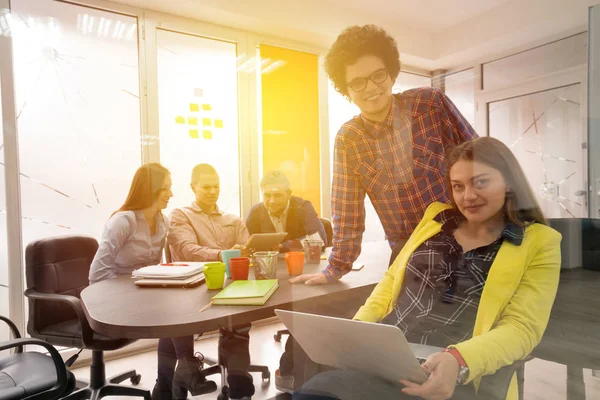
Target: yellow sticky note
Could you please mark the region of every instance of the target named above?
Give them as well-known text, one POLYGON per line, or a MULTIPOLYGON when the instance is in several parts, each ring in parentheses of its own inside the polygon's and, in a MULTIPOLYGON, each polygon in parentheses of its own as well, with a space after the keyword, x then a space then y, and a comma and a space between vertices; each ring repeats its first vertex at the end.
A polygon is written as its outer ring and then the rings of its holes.
POLYGON ((188 124, 191 125, 198 125, 198 122, 196 117, 188 117, 188 124))
POLYGON ((208 130, 203 130, 203 138, 206 139, 212 139, 212 131, 208 130))
POLYGON ((223 128, 223 120, 214 120, 214 126, 217 128, 223 128))
POLYGON ((185 118, 182 116, 177 116, 176 119, 175 118, 177 124, 185 124, 185 118))
POLYGON ((190 103, 190 111, 193 112, 198 112, 199 110, 199 105, 194 103, 190 103))
POLYGON ((199 134, 198 130, 192 129, 190 129, 189 132, 189 136, 192 138, 199 138, 199 134))
POLYGON ((202 125, 205 126, 212 126, 212 122, 210 118, 202 118, 202 125))
POLYGON ((210 104, 202 104, 202 109, 206 111, 208 111, 212 110, 212 108, 210 104))

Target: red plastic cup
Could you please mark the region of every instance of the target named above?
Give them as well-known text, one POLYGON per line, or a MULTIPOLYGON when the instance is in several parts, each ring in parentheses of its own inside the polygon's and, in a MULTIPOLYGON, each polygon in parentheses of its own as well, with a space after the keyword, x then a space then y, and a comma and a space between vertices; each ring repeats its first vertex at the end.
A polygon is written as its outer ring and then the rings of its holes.
POLYGON ((249 272, 249 267, 250 259, 245 257, 237 257, 229 260, 230 266, 231 279, 234 281, 237 280, 248 280, 249 272))

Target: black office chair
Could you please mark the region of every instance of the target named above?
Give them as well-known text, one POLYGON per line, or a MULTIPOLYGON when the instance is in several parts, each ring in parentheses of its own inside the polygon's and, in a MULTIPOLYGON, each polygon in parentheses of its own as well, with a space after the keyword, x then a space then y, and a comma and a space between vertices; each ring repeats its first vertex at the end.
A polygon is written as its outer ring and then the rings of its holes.
POLYGON ((325 247, 331 247, 333 244, 333 230, 331 222, 328 219, 324 218, 319 218, 324 227, 325 230, 327 243, 326 242, 325 247))
POLYGON ((0 358, 0 399, 5 400, 54 400, 70 393, 75 388, 75 378, 72 373, 68 371, 58 351, 51 345, 38 339, 22 338, 15 324, 6 317, 0 316, 0 320, 5 322, 11 330, 13 339, 0 343, 0 351, 16 348, 16 353, 0 358), (49 355, 31 351, 23 352, 23 345, 32 346, 40 346, 45 348, 49 355))
POLYGON ((134 369, 106 379, 105 372, 104 351, 117 350, 134 342, 136 340, 107 337, 92 330, 85 316, 80 299, 80 292, 89 285, 88 276, 91 263, 98 248, 98 243, 94 238, 82 236, 66 236, 39 240, 31 243, 26 248, 26 263, 27 289, 25 293, 29 300, 29 309, 28 332, 31 336, 55 345, 92 350, 92 360, 89 385, 76 391, 65 397, 66 400, 91 399, 95 400, 105 396, 139 396, 149 400, 151 396, 149 390, 117 385, 128 379, 134 386, 140 382, 141 377, 134 369))

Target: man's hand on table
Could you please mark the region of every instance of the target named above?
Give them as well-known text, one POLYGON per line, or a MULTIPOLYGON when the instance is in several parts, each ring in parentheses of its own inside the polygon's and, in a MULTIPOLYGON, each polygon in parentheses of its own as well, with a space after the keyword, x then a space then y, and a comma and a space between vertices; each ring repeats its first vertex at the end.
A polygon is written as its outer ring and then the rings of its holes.
POLYGON ((321 273, 307 274, 303 274, 293 278, 288 281, 292 284, 304 283, 306 285, 321 285, 330 283, 324 273, 320 272, 321 273))

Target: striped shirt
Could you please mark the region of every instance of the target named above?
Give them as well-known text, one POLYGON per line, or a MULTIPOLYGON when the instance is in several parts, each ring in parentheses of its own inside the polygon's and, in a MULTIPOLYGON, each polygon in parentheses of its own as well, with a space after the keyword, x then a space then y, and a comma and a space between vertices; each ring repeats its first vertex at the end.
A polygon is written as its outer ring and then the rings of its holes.
POLYGON ((325 273, 329 280, 338 279, 350 270, 352 264, 360 254, 362 237, 365 226, 365 195, 369 196, 382 224, 387 239, 392 247, 399 240, 408 238, 422 217, 427 206, 433 202, 449 202, 444 180, 443 158, 449 148, 478 136, 447 96, 438 89, 420 88, 393 95, 392 105, 386 120, 380 123, 371 122, 361 116, 355 117, 342 126, 335 138, 332 192, 333 247, 325 273))
POLYGON ((491 266, 504 240, 518 246, 523 242, 524 228, 509 222, 495 241, 487 245, 463 253, 462 248, 452 234, 464 217, 453 208, 442 212, 436 216, 435 220, 443 224, 442 231, 421 245, 410 257, 406 269, 403 289, 393 310, 381 322, 397 326, 403 330, 409 342, 445 347, 469 339, 472 335, 480 299, 491 266))

